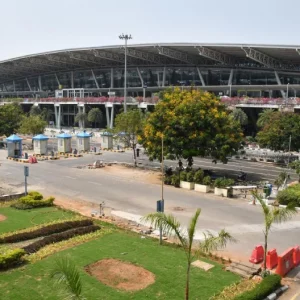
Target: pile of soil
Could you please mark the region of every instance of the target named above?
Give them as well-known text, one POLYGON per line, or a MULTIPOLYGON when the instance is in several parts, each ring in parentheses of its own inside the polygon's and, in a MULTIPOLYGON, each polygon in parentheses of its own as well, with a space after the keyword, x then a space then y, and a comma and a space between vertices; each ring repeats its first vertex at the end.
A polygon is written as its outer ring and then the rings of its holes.
POLYGON ((6 220, 6 216, 0 214, 0 222, 6 220))
POLYGON ((106 285, 114 288, 126 291, 135 291, 144 289, 155 282, 155 278, 154 274, 147 270, 141 267, 134 265, 130 263, 121 261, 114 259, 104 259, 97 262, 87 266, 85 269, 87 273, 93 276, 106 285))

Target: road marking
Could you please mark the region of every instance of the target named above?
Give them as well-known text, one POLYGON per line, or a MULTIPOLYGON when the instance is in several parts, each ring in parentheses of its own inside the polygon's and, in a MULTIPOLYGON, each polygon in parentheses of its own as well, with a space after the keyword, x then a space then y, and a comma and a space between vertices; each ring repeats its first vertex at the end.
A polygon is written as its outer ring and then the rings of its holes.
POLYGON ((98 182, 89 181, 89 183, 101 186, 102 184, 98 182))
POLYGON ((289 300, 296 300, 297 298, 300 294, 300 292, 296 294, 289 300))
POLYGON ((73 180, 77 179, 77 178, 69 176, 63 176, 70 179, 75 179, 73 180))

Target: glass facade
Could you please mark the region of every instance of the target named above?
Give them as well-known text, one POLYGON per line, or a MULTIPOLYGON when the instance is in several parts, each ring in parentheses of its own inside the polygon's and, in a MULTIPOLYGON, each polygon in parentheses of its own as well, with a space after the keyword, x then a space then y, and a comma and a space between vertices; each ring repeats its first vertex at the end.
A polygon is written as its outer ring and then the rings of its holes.
MULTIPOLYGON (((107 67, 101 68, 82 70, 77 70, 66 72, 36 76, 17 80, 0 85, 0 91, 8 93, 12 91, 12 97, 14 92, 28 92, 43 91, 50 96, 54 96, 54 92, 60 86, 64 89, 116 89, 121 96, 124 85, 124 68, 117 67, 113 68, 107 67)), ((153 88, 158 87, 158 88, 172 86, 203 86, 198 71, 200 71, 205 84, 209 91, 209 86, 224 86, 224 93, 228 93, 228 88, 231 73, 231 69, 227 68, 213 67, 201 67, 187 66, 179 67, 177 66, 145 67, 129 67, 127 70, 127 77, 128 91, 130 96, 130 89, 135 92, 141 93, 143 84, 153 88)), ((278 84, 275 76, 275 72, 266 70, 240 68, 233 69, 233 73, 231 85, 234 86, 242 85, 246 86, 254 85, 261 86, 278 84)), ((282 84, 300 84, 300 73, 277 72, 282 84)), ((268 94, 263 87, 259 87, 259 91, 254 92, 248 91, 248 95, 258 96, 268 94)), ((271 95, 280 97, 280 91, 274 91, 271 95)), ((236 96, 237 92, 232 92, 232 96, 236 96)), ((93 95, 94 91, 90 91, 90 95, 93 95)), ((155 88, 150 90, 155 93, 155 88)))

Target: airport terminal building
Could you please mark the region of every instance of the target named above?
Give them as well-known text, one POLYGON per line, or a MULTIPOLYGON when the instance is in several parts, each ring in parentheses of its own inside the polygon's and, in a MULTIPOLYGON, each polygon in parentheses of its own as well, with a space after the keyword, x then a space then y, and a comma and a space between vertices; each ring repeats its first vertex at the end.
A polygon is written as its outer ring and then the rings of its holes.
MULTIPOLYGON (((283 98, 300 97, 300 46, 236 44, 192 44, 171 43, 167 44, 146 44, 128 45, 126 49, 127 71, 127 88, 128 104, 133 99, 138 99, 140 105, 154 104, 157 93, 165 88, 178 86, 183 89, 192 87, 230 97, 283 98)), ((58 108, 53 107, 57 126, 74 124, 74 114, 79 111, 78 102, 82 101, 102 104, 105 113, 106 103, 110 103, 106 110, 106 116, 111 115, 110 122, 115 112, 114 107, 122 103, 124 92, 125 48, 120 46, 111 46, 62 50, 19 57, 0 62, 0 103, 9 98, 23 98, 25 103, 55 103, 58 108), (77 104, 70 112, 70 107, 60 107, 60 103, 77 104)))

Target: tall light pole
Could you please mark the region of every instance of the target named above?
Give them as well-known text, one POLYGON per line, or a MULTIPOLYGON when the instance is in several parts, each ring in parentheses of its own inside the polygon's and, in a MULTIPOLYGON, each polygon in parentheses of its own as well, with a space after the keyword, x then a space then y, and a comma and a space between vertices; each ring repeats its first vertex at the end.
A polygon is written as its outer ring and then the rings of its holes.
MULTIPOLYGON (((161 145, 162 149, 161 154, 161 171, 162 175, 161 188, 161 203, 162 213, 164 213, 164 149, 163 151, 164 143, 164 137, 162 134, 161 145)), ((162 228, 160 225, 160 245, 162 245, 162 237, 163 235, 162 228)))
POLYGON ((132 36, 127 34, 124 35, 123 33, 118 37, 122 40, 125 40, 125 62, 124 79, 124 111, 126 114, 127 110, 126 102, 127 92, 127 41, 130 39, 132 39, 132 36))

